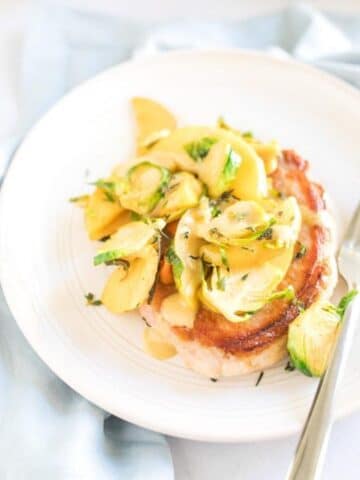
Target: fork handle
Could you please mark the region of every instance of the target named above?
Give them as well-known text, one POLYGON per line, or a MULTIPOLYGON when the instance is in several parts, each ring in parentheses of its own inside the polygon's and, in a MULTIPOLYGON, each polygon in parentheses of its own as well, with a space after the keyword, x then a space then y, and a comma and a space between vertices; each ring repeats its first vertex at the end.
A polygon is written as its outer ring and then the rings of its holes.
POLYGON ((327 370, 320 381, 297 447, 293 461, 287 476, 287 480, 320 480, 330 433, 332 424, 333 408, 333 401, 336 388, 341 378, 347 358, 349 353, 357 322, 360 317, 360 298, 356 297, 347 308, 338 340, 335 347, 332 352, 327 370))

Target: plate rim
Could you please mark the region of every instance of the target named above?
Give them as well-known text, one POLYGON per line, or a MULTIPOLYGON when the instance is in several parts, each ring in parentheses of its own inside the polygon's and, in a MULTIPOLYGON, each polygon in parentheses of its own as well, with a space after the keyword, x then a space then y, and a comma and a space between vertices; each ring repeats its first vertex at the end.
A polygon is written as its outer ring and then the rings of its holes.
MULTIPOLYGON (((181 438, 208 442, 235 443, 253 441, 260 441, 280 439, 296 433, 300 430, 300 426, 294 423, 280 426, 275 432, 267 430, 261 435, 257 433, 253 435, 248 430, 244 436, 239 428, 239 435, 228 435, 224 433, 217 433, 211 436, 197 432, 190 433, 172 424, 169 428, 165 425, 157 426, 157 422, 145 417, 131 414, 124 409, 117 407, 117 412, 106 398, 91 394, 84 388, 78 386, 70 374, 66 374, 60 366, 50 358, 45 358, 40 345, 31 342, 31 335, 24 324, 18 309, 16 299, 10 287, 11 281, 7 279, 6 267, 0 261, 0 280, 6 302, 20 330, 33 350, 50 369, 53 373, 89 402, 116 416, 140 426, 161 433, 181 438)), ((281 58, 272 56, 264 52, 237 48, 220 48, 218 49, 183 49, 164 53, 160 53, 145 57, 132 59, 112 66, 76 86, 55 102, 55 104, 43 114, 27 132, 15 151, 13 158, 7 171, 0 192, 0 232, 4 230, 2 226, 2 214, 6 207, 6 193, 11 187, 13 169, 23 145, 35 129, 61 104, 69 97, 76 94, 77 90, 92 82, 96 82, 103 76, 109 75, 111 71, 127 69, 133 65, 146 65, 155 60, 161 59, 165 62, 181 57, 213 56, 217 55, 234 57, 234 61, 241 61, 249 57, 256 57, 271 64, 279 64, 286 68, 295 69, 305 71, 352 96, 355 96, 355 101, 360 101, 360 90, 340 79, 311 65, 305 64, 291 58, 281 58)), ((360 409, 360 399, 357 405, 354 401, 343 411, 336 414, 337 419, 347 416, 360 409)), ((4 256, 4 245, 3 234, 0 233, 0 259, 4 256)))

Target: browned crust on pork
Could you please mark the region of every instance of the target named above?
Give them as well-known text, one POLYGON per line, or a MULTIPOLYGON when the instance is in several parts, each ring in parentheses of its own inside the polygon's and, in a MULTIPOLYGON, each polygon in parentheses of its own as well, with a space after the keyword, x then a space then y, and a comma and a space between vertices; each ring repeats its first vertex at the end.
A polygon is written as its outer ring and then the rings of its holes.
MULTIPOLYGON (((279 289, 291 284, 295 290, 298 304, 292 304, 279 300, 266 305, 248 321, 239 323, 230 322, 223 315, 209 310, 202 306, 199 310, 192 329, 181 327, 172 327, 172 331, 183 341, 195 341, 205 347, 216 347, 225 353, 239 357, 246 357, 255 355, 277 343, 287 334, 288 326, 298 315, 300 311, 299 305, 308 308, 326 288, 327 279, 333 274, 329 270, 329 263, 325 254, 326 246, 330 241, 330 233, 326 225, 319 222, 313 225, 303 221, 299 241, 307 246, 306 255, 293 261, 279 289)), ((299 204, 315 214, 326 208, 322 187, 310 181, 307 176, 308 163, 291 150, 284 150, 278 168, 272 175, 274 188, 285 195, 293 195, 298 199, 299 204)), ((158 311, 163 298, 173 292, 159 284, 157 287, 152 306, 158 311)))

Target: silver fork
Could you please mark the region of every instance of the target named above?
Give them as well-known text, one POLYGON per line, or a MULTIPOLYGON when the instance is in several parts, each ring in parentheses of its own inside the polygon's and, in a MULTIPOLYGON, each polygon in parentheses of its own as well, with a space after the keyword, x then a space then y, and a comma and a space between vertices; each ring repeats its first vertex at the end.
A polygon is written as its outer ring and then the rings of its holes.
MULTIPOLYGON (((336 390, 341 379, 360 315, 360 293, 348 306, 337 343, 332 352, 327 370, 320 381, 312 404, 297 446, 294 458, 287 475, 287 480, 320 480, 329 438, 333 421, 333 402, 336 390)), ((359 289, 360 283, 360 204, 359 204, 346 233, 338 258, 339 271, 347 283, 349 289, 359 289)))

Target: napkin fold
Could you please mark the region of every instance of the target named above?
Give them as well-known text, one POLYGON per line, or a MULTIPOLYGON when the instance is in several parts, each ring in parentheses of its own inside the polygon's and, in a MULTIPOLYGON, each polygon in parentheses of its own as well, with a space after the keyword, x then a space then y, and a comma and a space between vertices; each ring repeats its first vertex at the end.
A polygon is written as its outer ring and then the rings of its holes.
MULTIPOLYGON (((40 2, 33 5, 29 12, 23 37, 23 44, 17 92, 12 96, 7 92, 5 112, 0 113, 0 177, 2 176, 16 146, 29 128, 45 111, 69 89, 106 68, 129 58, 179 48, 240 47, 265 50, 276 55, 289 55, 324 69, 346 80, 356 86, 360 86, 360 19, 333 15, 325 16, 305 5, 297 5, 276 14, 253 18, 240 22, 192 22, 181 20, 166 24, 154 23, 150 24, 138 23, 40 2), (11 116, 11 104, 15 105, 14 111, 19 111, 17 125, 10 136, 7 128, 1 128, 11 116)), ((0 386, 3 393, 0 397, 0 478, 7 480, 74 480, 78 479, 95 480, 172 480, 174 476, 171 454, 165 438, 158 434, 142 429, 109 415, 84 400, 58 379, 35 354, 22 336, 1 295, 0 300, 0 386)))

